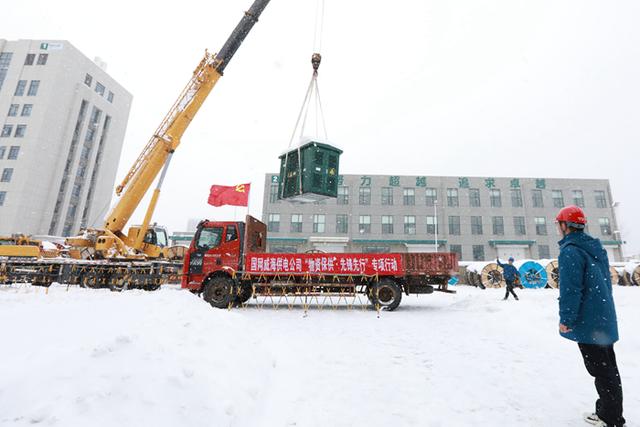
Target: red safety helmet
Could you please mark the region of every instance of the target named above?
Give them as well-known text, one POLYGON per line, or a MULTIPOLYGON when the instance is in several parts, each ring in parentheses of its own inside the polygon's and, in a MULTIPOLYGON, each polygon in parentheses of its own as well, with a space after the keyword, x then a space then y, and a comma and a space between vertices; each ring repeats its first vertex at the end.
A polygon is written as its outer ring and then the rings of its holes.
POLYGON ((574 205, 570 205, 561 209, 556 217, 556 222, 564 222, 568 225, 572 227, 580 229, 584 228, 587 223, 586 217, 583 211, 580 207, 574 205))

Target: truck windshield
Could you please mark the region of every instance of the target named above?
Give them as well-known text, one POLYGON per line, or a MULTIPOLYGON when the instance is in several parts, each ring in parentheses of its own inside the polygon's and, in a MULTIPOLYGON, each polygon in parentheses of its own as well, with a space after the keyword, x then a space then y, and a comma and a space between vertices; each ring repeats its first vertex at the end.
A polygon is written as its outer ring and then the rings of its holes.
POLYGON ((201 229, 200 234, 198 238, 197 244, 197 248, 201 250, 206 250, 211 249, 216 247, 220 244, 223 232, 223 227, 213 227, 211 228, 205 228, 201 229))

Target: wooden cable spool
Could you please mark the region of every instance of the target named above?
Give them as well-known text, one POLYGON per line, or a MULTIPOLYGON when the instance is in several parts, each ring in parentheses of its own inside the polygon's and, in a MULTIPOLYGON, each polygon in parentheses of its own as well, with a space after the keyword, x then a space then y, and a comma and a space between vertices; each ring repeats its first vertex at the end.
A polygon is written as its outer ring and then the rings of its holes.
POLYGON ((557 289, 559 286, 559 279, 558 260, 549 260, 549 263, 543 263, 541 262, 544 266, 547 273, 547 285, 552 288, 557 289))
POLYGON ((625 275, 627 278, 628 285, 640 286, 640 263, 630 262, 625 267, 625 275))
POLYGON ((614 285, 618 285, 620 281, 620 276, 617 270, 617 269, 612 266, 610 266, 610 272, 611 284, 614 285))
POLYGON ((499 267, 497 263, 491 262, 482 268, 479 274, 480 276, 480 280, 485 287, 492 288, 500 288, 507 285, 503 274, 503 269, 499 267))

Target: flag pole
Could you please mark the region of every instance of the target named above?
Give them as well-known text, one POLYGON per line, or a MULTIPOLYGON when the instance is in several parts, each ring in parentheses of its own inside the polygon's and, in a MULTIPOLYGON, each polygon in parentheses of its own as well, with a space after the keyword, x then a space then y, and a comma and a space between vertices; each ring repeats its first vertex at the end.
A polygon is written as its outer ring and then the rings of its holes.
POLYGON ((251 193, 250 193, 252 186, 252 182, 249 182, 249 192, 247 198, 247 216, 250 215, 250 201, 251 193))

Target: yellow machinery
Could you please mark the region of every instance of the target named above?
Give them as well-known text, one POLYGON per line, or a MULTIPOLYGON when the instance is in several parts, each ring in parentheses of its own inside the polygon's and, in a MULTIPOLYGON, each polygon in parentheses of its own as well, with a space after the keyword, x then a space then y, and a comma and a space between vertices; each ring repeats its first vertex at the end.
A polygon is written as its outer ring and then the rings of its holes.
POLYGON ((174 152, 180 144, 182 136, 217 82, 222 75, 224 70, 270 0, 255 0, 251 6, 217 55, 212 55, 207 52, 195 70, 190 80, 121 183, 116 189, 116 194, 121 198, 106 219, 104 228, 87 230, 83 235, 67 239, 67 244, 71 246, 70 256, 80 259, 124 259, 139 260, 163 258, 170 259, 178 252, 175 248, 171 248, 158 244, 158 230, 149 227, 158 199, 162 184, 174 152), (130 227, 127 234, 123 229, 160 172, 160 176, 144 218, 142 225, 130 227))
POLYGON ((33 240, 24 235, 14 235, 10 237, 0 237, 0 256, 7 257, 40 257, 41 253, 41 241, 33 240))
POLYGON ((46 286, 55 282, 88 287, 109 287, 113 290, 121 290, 130 287, 139 287, 150 290, 157 289, 161 284, 178 280, 182 264, 167 261, 183 258, 184 247, 166 247, 166 230, 150 223, 172 155, 180 144, 182 136, 247 35, 270 0, 255 0, 218 54, 212 55, 207 52, 195 70, 190 80, 120 185, 116 189, 119 201, 107 217, 103 228, 85 230, 82 235, 66 239, 71 259, 59 257, 50 260, 40 253, 40 245, 14 241, 4 245, 5 256, 0 255, 0 284, 20 283, 24 282, 46 286), (125 235, 124 228, 156 178, 158 180, 142 224, 130 227, 125 235))

